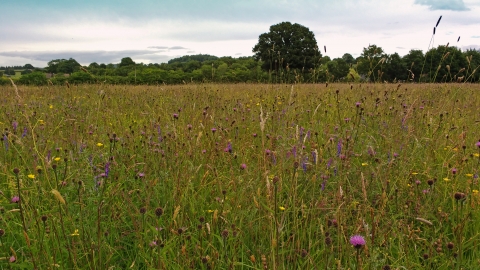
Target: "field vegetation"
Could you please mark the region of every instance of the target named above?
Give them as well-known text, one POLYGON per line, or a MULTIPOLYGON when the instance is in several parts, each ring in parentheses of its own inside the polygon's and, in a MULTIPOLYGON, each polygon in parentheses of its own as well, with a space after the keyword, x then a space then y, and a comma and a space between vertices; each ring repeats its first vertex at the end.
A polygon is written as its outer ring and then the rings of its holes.
POLYGON ((478 176, 480 165, 480 98, 478 85, 472 84, 187 84, 172 86, 125 86, 104 84, 47 86, 0 86, 2 97, 0 163, 0 268, 7 269, 386 269, 476 269, 480 261, 480 200, 478 176))

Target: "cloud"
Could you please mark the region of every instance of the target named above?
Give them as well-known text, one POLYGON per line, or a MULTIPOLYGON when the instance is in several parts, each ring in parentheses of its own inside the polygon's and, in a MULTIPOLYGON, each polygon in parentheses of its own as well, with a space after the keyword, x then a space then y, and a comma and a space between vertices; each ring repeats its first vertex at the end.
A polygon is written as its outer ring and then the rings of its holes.
POLYGON ((56 59, 66 59, 73 58, 83 65, 87 65, 92 62, 103 63, 119 63, 123 57, 130 57, 137 62, 142 62, 159 63, 168 61, 173 56, 159 54, 155 51, 147 50, 121 50, 119 51, 18 51, 0 52, 0 56, 23 58, 30 60, 47 62, 56 59))
POLYGON ((462 51, 471 50, 476 50, 480 52, 480 45, 470 45, 468 46, 462 46, 462 51))
POLYGON ((189 49, 181 46, 173 46, 168 48, 170 50, 185 50, 189 49))
POLYGON ((162 50, 170 48, 167 46, 150 46, 146 48, 153 49, 157 49, 162 50))
POLYGON ((461 11, 466 11, 471 10, 465 4, 463 0, 415 0, 415 4, 428 6, 430 10, 442 10, 461 11))
POLYGON ((472 38, 480 38, 480 36, 472 36, 472 38))

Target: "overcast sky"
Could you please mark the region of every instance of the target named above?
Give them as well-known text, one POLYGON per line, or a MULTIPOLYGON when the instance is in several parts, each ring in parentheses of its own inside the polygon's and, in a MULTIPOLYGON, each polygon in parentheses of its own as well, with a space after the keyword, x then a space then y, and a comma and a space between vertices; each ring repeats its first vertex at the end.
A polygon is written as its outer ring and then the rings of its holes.
POLYGON ((438 17, 443 16, 437 29, 434 41, 435 46, 448 43, 461 49, 474 48, 480 49, 480 0, 338 0, 334 1, 312 0, 147 0, 76 0, 14 0, 1 2, 0 45, 0 66, 29 64, 43 68, 51 59, 74 58, 84 66, 92 62, 103 63, 118 63, 124 57, 131 57, 135 62, 152 63, 161 63, 173 58, 189 54, 209 54, 219 56, 250 56, 260 34, 268 32, 270 26, 285 21, 302 24, 314 32, 320 49, 326 46, 327 52, 322 54, 335 58, 349 52, 356 58, 369 43, 382 47, 387 54, 397 52, 403 56, 413 49, 427 50, 438 17))

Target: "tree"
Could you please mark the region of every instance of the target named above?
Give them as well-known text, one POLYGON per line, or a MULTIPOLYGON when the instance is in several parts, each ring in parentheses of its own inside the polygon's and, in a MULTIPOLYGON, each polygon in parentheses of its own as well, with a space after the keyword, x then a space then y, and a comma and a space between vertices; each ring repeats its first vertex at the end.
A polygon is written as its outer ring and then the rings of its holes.
POLYGON ((67 59, 69 60, 63 59, 59 59, 51 60, 46 68, 46 71, 50 73, 55 73, 53 74, 59 73, 70 74, 76 71, 78 71, 81 66, 75 59, 71 58, 67 59))
POLYGON ((361 56, 357 58, 357 70, 359 74, 364 75, 367 79, 371 81, 375 81, 381 79, 383 70, 382 72, 383 65, 386 59, 387 55, 385 55, 382 48, 375 45, 369 45, 368 47, 363 49, 361 56))
POLYGON ((352 65, 350 64, 355 64, 355 62, 356 62, 354 57, 350 54, 349 53, 345 53, 342 57, 342 58, 347 64, 352 65))
POLYGON ((403 60, 398 54, 399 53, 395 53, 391 55, 390 55, 386 58, 385 65, 383 72, 382 80, 391 82, 395 80, 406 80, 408 75, 409 75, 408 72, 407 67, 403 60))
POLYGON ((18 82, 24 85, 43 85, 47 84, 47 79, 44 73, 42 72, 35 72, 21 76, 18 82))
POLYGON ((402 59, 407 69, 408 76, 408 80, 411 81, 417 81, 420 79, 421 75, 422 67, 424 63, 425 59, 425 57, 422 51, 423 50, 410 50, 408 54, 403 57, 402 59))
POLYGON ((329 74, 334 76, 333 79, 337 81, 338 81, 344 78, 348 75, 350 70, 349 65, 346 61, 341 58, 336 58, 331 61, 327 63, 327 68, 329 72, 329 74))
POLYGON ((32 69, 34 69, 33 65, 29 64, 25 64, 23 68, 26 69, 34 70, 32 69))
POLYGON ((129 57, 124 57, 126 58, 122 58, 120 63, 119 66, 119 67, 123 67, 135 65, 135 62, 129 57))
POLYGON ((24 75, 32 73, 33 71, 29 69, 26 69, 22 71, 21 74, 22 75, 24 75))
POLYGON ((270 26, 270 32, 261 34, 257 43, 253 48, 254 57, 258 61, 262 61, 262 68, 265 70, 273 70, 284 69, 288 67, 291 69, 302 69, 307 70, 311 68, 315 68, 315 64, 321 56, 314 34, 306 27, 299 24, 291 24, 289 21, 270 26))

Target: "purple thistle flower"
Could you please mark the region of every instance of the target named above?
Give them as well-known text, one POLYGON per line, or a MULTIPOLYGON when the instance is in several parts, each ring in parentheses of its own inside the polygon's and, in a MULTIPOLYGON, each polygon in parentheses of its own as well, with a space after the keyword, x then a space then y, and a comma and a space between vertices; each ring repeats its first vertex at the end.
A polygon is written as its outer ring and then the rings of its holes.
POLYGON ((305 173, 307 170, 307 166, 306 159, 304 159, 302 163, 302 168, 305 173))
POLYGON ((480 141, 479 141, 474 145, 477 146, 479 149, 480 147, 480 141))
POLYGON ((159 125, 157 128, 158 139, 160 143, 161 141, 162 143, 162 138, 163 140, 162 136, 161 129, 159 125))
POLYGON ((24 137, 27 135, 27 129, 28 128, 24 127, 23 132, 21 137, 23 138, 24 137))
POLYGON ((361 107, 359 106, 363 103, 359 102, 357 102, 355 103, 356 107, 361 107))
POLYGON ((456 168, 452 168, 451 171, 454 176, 457 172, 457 169, 456 168))
POLYGON ((342 148, 342 142, 340 139, 337 145, 337 157, 340 156, 342 148))
POLYGON ((244 163, 243 162, 240 166, 241 171, 242 170, 245 170, 247 167, 248 166, 244 163))
POLYGON ((105 177, 108 177, 110 169, 110 164, 108 161, 105 165, 105 177))
POLYGON ((18 122, 15 121, 12 123, 13 131, 16 132, 18 126, 18 122))
POLYGON ((295 145, 292 149, 292 153, 295 159, 297 152, 297 150, 295 145))
POLYGON ((145 177, 145 173, 141 172, 139 174, 138 172, 138 177, 141 178, 145 177))
POLYGON ((16 262, 16 257, 12 255, 9 259, 9 262, 12 263, 16 262))
POLYGON ((316 164, 316 155, 315 151, 313 151, 311 152, 313 163, 314 164, 316 164))
POLYGON ((331 159, 333 158, 330 158, 327 164, 327 168, 330 168, 331 165, 333 160, 331 159))
POLYGON ((173 117, 174 119, 178 119, 179 118, 179 114, 175 113, 174 112, 173 117))
POLYGON ((20 200, 19 196, 14 196, 13 198, 12 196, 11 203, 18 203, 20 200))
POLYGON ((227 151, 230 153, 234 152, 233 151, 231 142, 228 142, 227 147, 227 151))
POLYGON ((214 133, 218 130, 216 128, 211 128, 212 133, 214 133))
POLYGON ((363 236, 359 235, 355 235, 350 238, 350 244, 351 244, 356 248, 358 249, 362 247, 366 244, 366 242, 363 236))
POLYGON ((7 135, 4 135, 3 138, 5 149, 7 152, 9 148, 8 138, 7 135))

